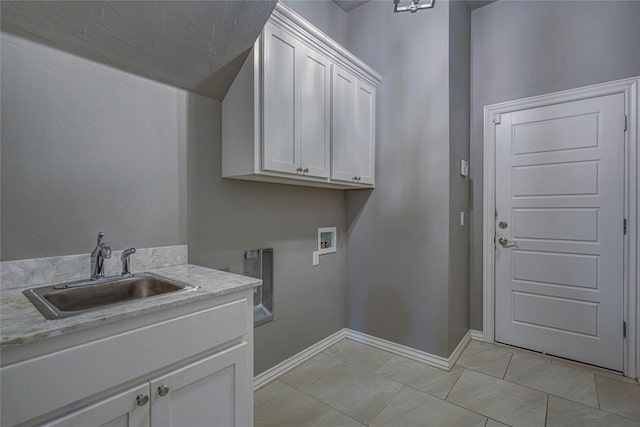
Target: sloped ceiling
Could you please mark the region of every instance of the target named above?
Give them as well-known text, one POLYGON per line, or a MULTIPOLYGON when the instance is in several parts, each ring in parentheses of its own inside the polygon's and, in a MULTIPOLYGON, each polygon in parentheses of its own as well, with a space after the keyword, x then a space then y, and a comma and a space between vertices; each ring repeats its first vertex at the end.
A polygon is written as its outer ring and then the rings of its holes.
POLYGON ((338 6, 346 12, 348 12, 364 4, 370 0, 333 0, 338 6))
POLYGON ((117 68, 174 86, 218 99, 223 97, 241 65, 248 49, 255 41, 276 4, 276 0, 247 1, 243 0, 220 1, 1 1, 1 29, 117 68))

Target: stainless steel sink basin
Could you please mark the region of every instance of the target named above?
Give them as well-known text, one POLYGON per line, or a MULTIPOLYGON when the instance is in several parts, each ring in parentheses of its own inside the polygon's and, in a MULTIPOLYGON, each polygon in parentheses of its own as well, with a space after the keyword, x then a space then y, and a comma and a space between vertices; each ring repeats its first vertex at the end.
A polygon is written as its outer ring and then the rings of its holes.
POLYGON ((149 273, 140 273, 128 277, 114 276, 98 280, 88 280, 71 282, 29 289, 23 292, 24 294, 46 318, 51 320, 75 315, 112 305, 125 303, 169 293, 180 292, 196 288, 190 285, 149 273))

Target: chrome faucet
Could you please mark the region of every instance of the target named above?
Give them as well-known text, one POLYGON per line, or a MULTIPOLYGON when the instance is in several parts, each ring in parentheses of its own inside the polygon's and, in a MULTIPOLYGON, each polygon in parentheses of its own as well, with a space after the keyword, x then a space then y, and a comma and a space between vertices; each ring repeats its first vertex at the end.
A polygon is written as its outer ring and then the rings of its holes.
POLYGON ((136 249, 132 247, 124 250, 121 255, 122 269, 122 275, 125 276, 131 276, 130 267, 130 257, 131 255, 136 253, 136 249))
POLYGON ((104 260, 111 257, 111 248, 107 243, 102 241, 105 235, 103 232, 99 232, 97 238, 97 244, 96 248, 92 251, 91 256, 91 279, 93 280, 100 279, 104 277, 104 260))

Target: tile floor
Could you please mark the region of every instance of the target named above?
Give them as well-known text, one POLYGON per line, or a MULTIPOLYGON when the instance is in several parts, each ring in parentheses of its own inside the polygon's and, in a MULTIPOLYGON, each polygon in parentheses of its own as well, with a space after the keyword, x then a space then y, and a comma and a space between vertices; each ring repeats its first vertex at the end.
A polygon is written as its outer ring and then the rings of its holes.
POLYGON ((354 427, 366 425, 379 427, 444 426, 476 426, 480 427, 517 426, 633 426, 640 427, 640 385, 636 382, 598 369, 585 367, 546 356, 471 340, 452 370, 448 372, 347 339, 343 339, 298 367, 255 392, 255 426, 283 426, 354 427))

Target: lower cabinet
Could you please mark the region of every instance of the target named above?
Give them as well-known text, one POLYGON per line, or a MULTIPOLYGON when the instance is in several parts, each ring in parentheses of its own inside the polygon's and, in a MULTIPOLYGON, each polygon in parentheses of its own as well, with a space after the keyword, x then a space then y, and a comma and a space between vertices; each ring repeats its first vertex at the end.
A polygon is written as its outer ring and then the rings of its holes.
POLYGON ((246 400, 251 394, 249 387, 252 382, 247 379, 248 370, 246 364, 247 344, 243 343, 232 348, 191 364, 151 381, 151 398, 150 413, 153 427, 218 426, 250 426, 250 421, 246 409, 251 403, 246 400))
POLYGON ((206 300, 108 324, 95 336, 90 329, 81 334, 54 337, 49 341, 37 342, 3 350, 0 368, 0 387, 2 391, 0 422, 1 427, 29 427, 33 426, 70 427, 122 426, 135 427, 198 427, 202 426, 245 427, 253 425, 253 290, 249 289, 206 300))
POLYGON ((228 426, 249 426, 250 418, 246 409, 251 403, 246 400, 251 394, 247 373, 247 343, 242 343, 231 348, 190 364, 121 393, 114 395, 46 424, 49 427, 75 427, 79 426, 122 427, 145 427, 228 426))

